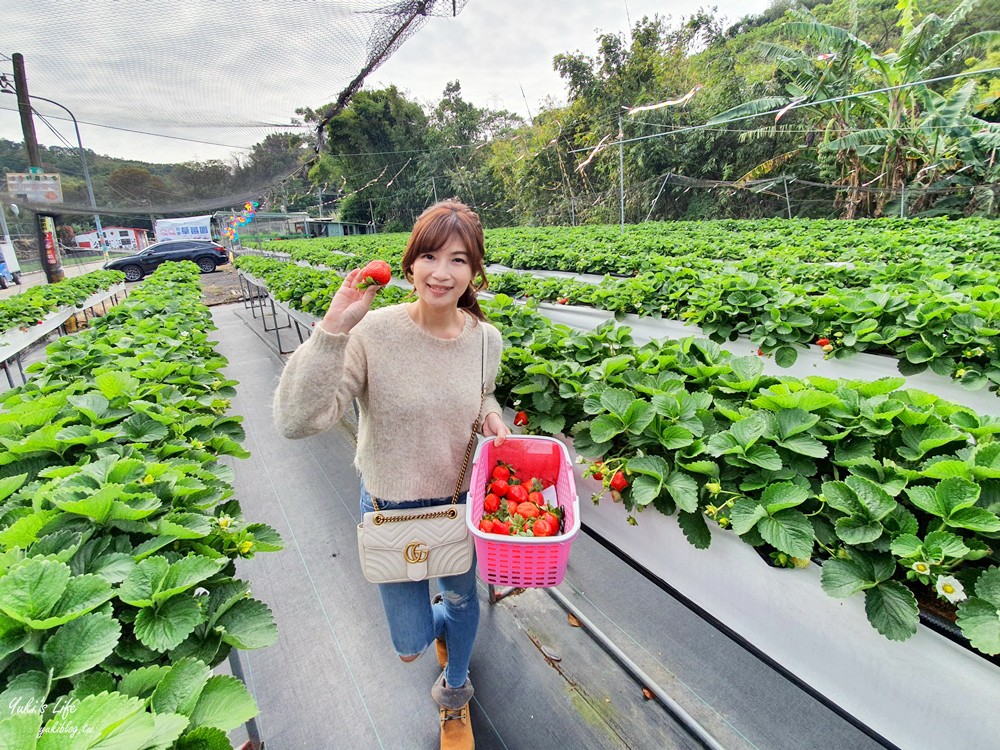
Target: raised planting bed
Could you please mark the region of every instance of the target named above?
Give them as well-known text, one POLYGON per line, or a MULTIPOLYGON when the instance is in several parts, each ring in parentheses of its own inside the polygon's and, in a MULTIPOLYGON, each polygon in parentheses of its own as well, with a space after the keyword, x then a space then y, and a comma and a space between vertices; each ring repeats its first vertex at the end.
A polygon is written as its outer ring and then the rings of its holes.
POLYGON ((585 527, 595 532, 639 566, 671 586, 831 702, 900 748, 983 748, 993 746, 1000 734, 1000 666, 923 625, 905 642, 891 642, 877 633, 868 622, 862 595, 838 600, 827 595, 821 586, 819 565, 793 569, 773 569, 733 532, 711 527, 711 548, 698 551, 688 542, 676 520, 650 509, 637 515, 637 525, 630 525, 622 508, 606 495, 596 507, 587 496, 602 489, 600 483, 584 476, 584 467, 577 464, 577 481, 581 496, 581 513, 585 527))

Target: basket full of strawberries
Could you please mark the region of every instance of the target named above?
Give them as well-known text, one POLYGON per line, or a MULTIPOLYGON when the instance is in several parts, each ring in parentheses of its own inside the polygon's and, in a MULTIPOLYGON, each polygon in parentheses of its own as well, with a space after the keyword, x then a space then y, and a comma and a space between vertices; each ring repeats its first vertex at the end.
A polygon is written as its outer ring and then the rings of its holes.
POLYGON ((579 505, 572 466, 566 447, 556 439, 540 436, 510 436, 499 448, 490 440, 480 445, 474 458, 467 509, 467 524, 475 540, 479 572, 484 581, 496 585, 526 587, 550 587, 562 582, 571 545, 580 530, 579 505))

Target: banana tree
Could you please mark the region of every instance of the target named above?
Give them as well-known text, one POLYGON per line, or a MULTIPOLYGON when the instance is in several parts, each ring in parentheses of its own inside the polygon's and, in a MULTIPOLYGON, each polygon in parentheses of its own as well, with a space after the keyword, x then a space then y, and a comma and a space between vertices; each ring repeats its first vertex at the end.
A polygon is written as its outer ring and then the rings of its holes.
POLYGON ((975 82, 971 81, 940 95, 925 82, 961 65, 968 53, 1000 41, 1000 31, 981 31, 945 47, 954 28, 969 16, 980 0, 965 0, 945 19, 931 13, 914 26, 915 8, 911 0, 900 0, 903 33, 898 49, 880 53, 845 29, 819 22, 808 10, 798 9, 790 12, 793 19, 783 27, 803 48, 771 44, 761 46, 765 58, 773 61, 786 81, 784 95, 761 98, 724 111, 710 121, 715 124, 758 114, 775 114, 774 122, 744 135, 745 141, 806 125, 809 132, 803 143, 755 167, 743 179, 758 178, 806 155, 818 162, 819 175, 850 188, 838 204, 845 219, 864 213, 879 215, 887 210, 887 200, 909 188, 928 188, 961 171, 968 182, 984 182, 989 161, 983 154, 995 148, 1000 139, 998 127, 974 116, 975 82), (793 125, 782 121, 791 109, 797 110, 793 125), (847 99, 842 97, 867 91, 873 92, 847 99), (822 132, 818 145, 814 135, 822 132))

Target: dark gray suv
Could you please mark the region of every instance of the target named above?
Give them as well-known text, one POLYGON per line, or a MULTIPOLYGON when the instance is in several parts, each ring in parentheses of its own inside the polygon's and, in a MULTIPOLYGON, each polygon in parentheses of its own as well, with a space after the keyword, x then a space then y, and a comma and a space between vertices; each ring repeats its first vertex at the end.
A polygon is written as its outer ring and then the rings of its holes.
POLYGON ((127 281, 132 282, 141 280, 146 274, 151 273, 161 264, 168 261, 179 261, 188 260, 194 262, 203 273, 212 273, 217 266, 229 263, 228 251, 221 245, 211 240, 171 240, 153 244, 134 255, 113 259, 103 265, 104 269, 118 270, 124 273, 127 281))

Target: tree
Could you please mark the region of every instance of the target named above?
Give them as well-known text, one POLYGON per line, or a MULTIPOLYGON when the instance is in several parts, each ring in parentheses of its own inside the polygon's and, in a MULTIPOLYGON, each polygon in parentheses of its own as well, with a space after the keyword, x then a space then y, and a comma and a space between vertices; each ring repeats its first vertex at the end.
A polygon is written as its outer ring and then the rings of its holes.
MULTIPOLYGON (((931 13, 914 25, 916 8, 911 0, 900 0, 902 34, 898 48, 878 53, 867 43, 845 29, 818 22, 807 10, 796 10, 784 30, 805 42, 803 49, 774 44, 761 45, 765 56, 777 65, 786 93, 757 99, 722 112, 712 122, 721 124, 743 116, 778 111, 774 123, 746 136, 745 141, 805 126, 813 137, 761 163, 743 177, 748 180, 768 174, 804 156, 811 158, 822 176, 831 176, 834 182, 851 188, 840 201, 844 218, 897 211, 889 202, 893 196, 902 201, 905 190, 948 187, 977 180, 996 180, 994 151, 1000 144, 1000 127, 975 116, 977 81, 971 80, 936 89, 925 81, 966 67, 965 59, 971 52, 1000 41, 1000 30, 980 31, 953 42, 953 33, 971 13, 980 0, 963 0, 945 19, 931 13), (801 113, 786 119, 782 115, 792 107, 801 108, 801 113), (868 91, 874 93, 845 99, 841 97, 868 91)), ((915 207, 927 207, 933 198, 923 198, 915 207)))
POLYGON ((178 187, 180 192, 188 195, 196 199, 219 197, 228 193, 231 188, 232 173, 229 167, 218 159, 204 162, 188 162, 175 166, 170 175, 171 179, 178 187))
POLYGON ((170 195, 164 180, 141 167, 123 167, 112 172, 108 178, 108 186, 111 192, 113 202, 129 205, 141 205, 154 206, 165 203, 170 195))
MULTIPOLYGON (((412 221, 408 207, 416 202, 414 190, 415 170, 411 168, 425 149, 428 124, 427 117, 418 104, 408 101, 395 86, 379 90, 358 92, 347 107, 331 119, 326 128, 326 150, 310 171, 310 178, 314 184, 326 185, 346 196, 357 193, 361 199, 344 204, 341 208, 341 220, 369 222, 373 213, 376 223, 385 225, 412 221)), ((317 119, 325 113, 321 110, 316 113, 305 111, 307 121, 317 119)))

